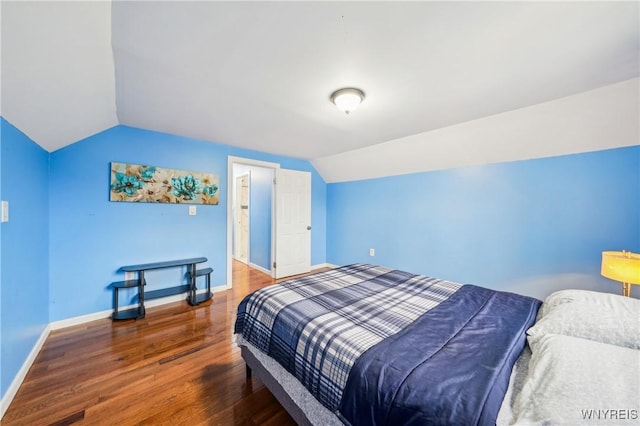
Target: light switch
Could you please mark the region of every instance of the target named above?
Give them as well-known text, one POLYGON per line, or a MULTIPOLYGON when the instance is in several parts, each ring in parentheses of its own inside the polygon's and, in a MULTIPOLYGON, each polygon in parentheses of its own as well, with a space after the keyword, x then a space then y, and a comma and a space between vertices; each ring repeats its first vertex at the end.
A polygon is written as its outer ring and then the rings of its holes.
POLYGON ((189 208, 189 215, 191 216, 195 216, 197 213, 196 206, 194 205, 190 205, 189 208))
POLYGON ((8 222, 9 220, 9 202, 7 201, 2 201, 1 204, 1 222, 8 222))

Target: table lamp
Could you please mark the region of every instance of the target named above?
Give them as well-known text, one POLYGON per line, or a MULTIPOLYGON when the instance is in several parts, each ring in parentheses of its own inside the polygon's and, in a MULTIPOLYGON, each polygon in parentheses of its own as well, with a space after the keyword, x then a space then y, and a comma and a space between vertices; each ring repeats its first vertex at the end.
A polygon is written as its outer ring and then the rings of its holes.
POLYGON ((602 257, 601 274, 605 277, 622 283, 623 295, 631 297, 631 284, 640 284, 640 254, 633 253, 625 251, 602 251, 602 257))

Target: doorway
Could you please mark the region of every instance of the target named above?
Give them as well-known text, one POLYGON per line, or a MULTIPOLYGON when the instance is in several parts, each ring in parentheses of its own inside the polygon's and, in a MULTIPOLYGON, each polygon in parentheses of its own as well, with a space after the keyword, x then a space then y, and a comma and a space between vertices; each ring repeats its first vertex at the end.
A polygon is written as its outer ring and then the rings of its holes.
POLYGON ((234 222, 234 258, 237 260, 247 264, 249 260, 249 251, 250 229, 249 224, 250 198, 249 194, 250 190, 250 172, 236 177, 235 178, 235 184, 234 222))
POLYGON ((273 219, 273 177, 276 169, 280 168, 280 164, 229 156, 228 161, 228 170, 227 215, 228 219, 227 224, 227 287, 231 288, 233 281, 233 261, 237 260, 272 277, 271 260, 273 256, 272 230, 274 229, 273 219), (244 219, 245 215, 247 225, 246 250, 243 250, 243 233, 239 226, 244 219), (242 177, 247 178, 247 200, 243 202, 242 177))
POLYGON ((235 215, 245 210, 248 215, 248 224, 246 258, 246 265, 273 278, 309 272, 310 268, 311 238, 311 173, 307 172, 281 169, 279 164, 228 156, 227 225, 227 288, 231 288, 233 281, 233 260, 237 256, 241 259, 242 232, 240 228, 241 214, 235 215), (248 175, 248 203, 242 203, 242 175, 248 175), (276 186, 276 175, 278 182, 276 186))

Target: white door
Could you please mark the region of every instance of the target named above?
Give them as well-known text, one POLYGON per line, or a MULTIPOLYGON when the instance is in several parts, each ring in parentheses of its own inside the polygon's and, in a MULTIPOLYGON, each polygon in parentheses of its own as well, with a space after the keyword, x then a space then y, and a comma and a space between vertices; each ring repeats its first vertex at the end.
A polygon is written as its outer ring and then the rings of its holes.
POLYGON ((236 226, 234 230, 235 238, 235 258, 244 263, 248 263, 249 222, 249 175, 245 175, 236 178, 235 188, 236 190, 235 221, 236 226))
POLYGON ((311 242, 311 173, 282 169, 276 169, 275 202, 275 270, 274 277, 278 278, 310 272, 311 242))

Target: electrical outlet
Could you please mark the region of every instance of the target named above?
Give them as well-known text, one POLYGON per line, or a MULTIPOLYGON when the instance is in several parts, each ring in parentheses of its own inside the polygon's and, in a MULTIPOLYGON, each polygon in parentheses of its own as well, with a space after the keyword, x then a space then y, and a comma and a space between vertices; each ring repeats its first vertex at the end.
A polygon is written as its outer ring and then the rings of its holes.
POLYGON ((197 213, 197 209, 195 205, 189 205, 188 212, 190 216, 195 216, 197 213))
POLYGON ((127 272, 125 272, 125 281, 134 280, 135 278, 135 273, 131 271, 127 272))
POLYGON ((375 250, 374 248, 370 248, 369 251, 369 255, 372 257, 376 256, 375 255, 375 250))

